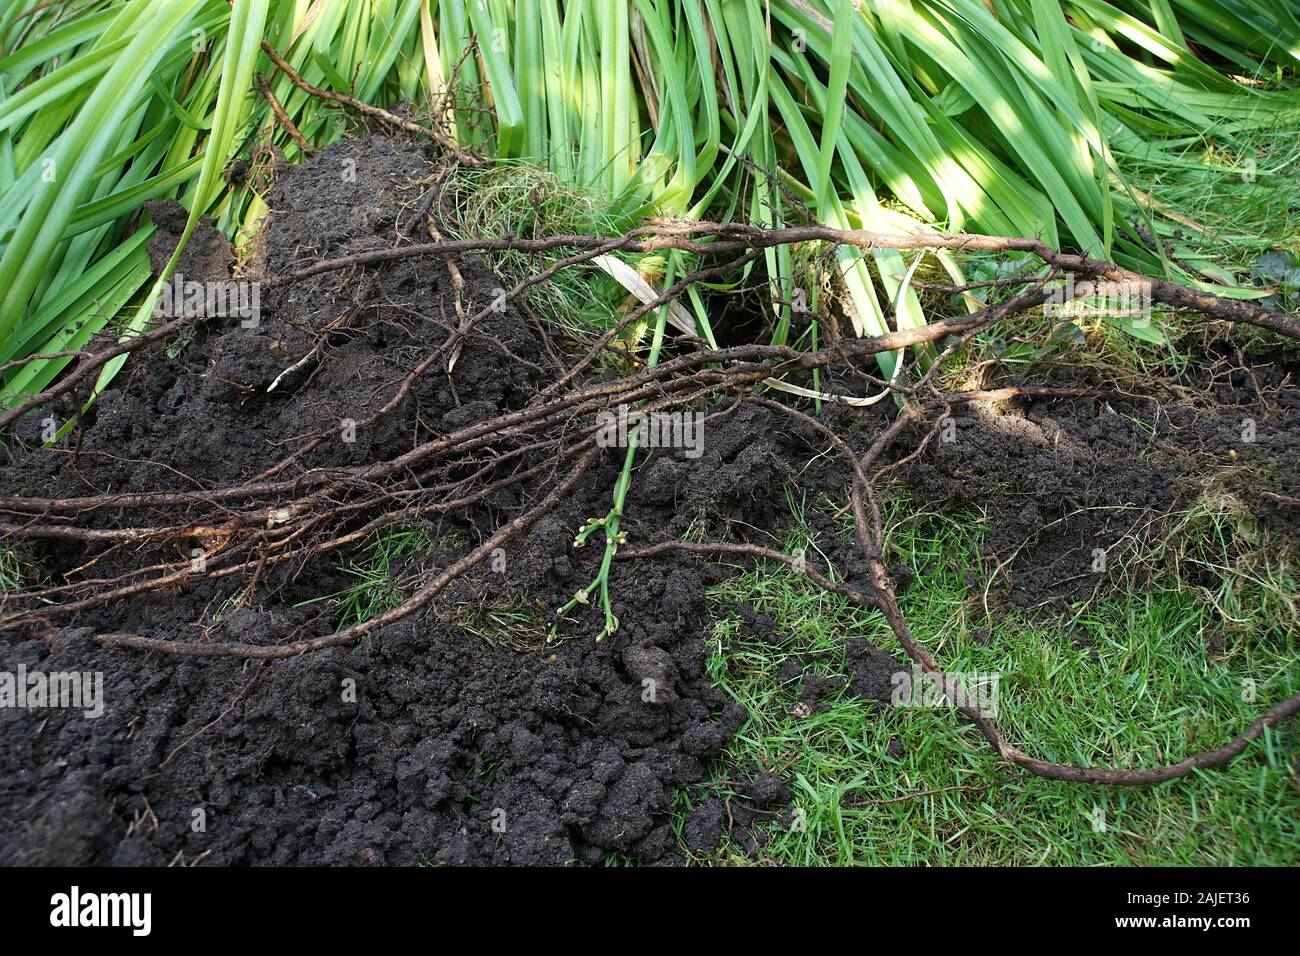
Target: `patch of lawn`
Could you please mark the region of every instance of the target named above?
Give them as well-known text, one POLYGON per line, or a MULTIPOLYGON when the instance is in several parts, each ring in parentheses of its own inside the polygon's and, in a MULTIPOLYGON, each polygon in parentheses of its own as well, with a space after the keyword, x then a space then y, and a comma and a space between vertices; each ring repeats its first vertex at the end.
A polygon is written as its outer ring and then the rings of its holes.
MULTIPOLYGON (((789 816, 768 826, 771 837, 755 858, 729 843, 697 863, 1065 865, 1295 865, 1300 862, 1300 727, 1294 719, 1272 730, 1230 765, 1149 789, 1087 787, 1039 779, 1001 763, 974 729, 952 710, 882 706, 838 690, 805 715, 795 686, 782 686, 776 672, 786 660, 797 660, 806 674, 840 674, 845 640, 862 635, 911 667, 882 618, 825 593, 785 566, 742 572, 712 590, 719 614, 710 666, 714 681, 745 708, 749 716, 728 752, 721 778, 738 779, 758 769, 780 769, 794 796, 789 816), (773 619, 790 640, 779 647, 744 632, 735 608, 745 603, 773 619)), ((1285 565, 1238 576, 1225 566, 1218 586, 1194 588, 1174 580, 1122 597, 1100 599, 1053 620, 987 619, 964 577, 977 567, 982 522, 929 515, 895 522, 888 538, 899 559, 918 574, 900 601, 915 632, 948 671, 999 675, 997 721, 1019 749, 1046 759, 1134 767, 1171 762, 1234 737, 1268 706, 1296 692, 1300 679, 1300 640, 1285 598, 1298 590, 1285 565), (1226 618, 1222 595, 1237 595, 1226 618)), ((683 807, 711 793, 741 800, 723 784, 686 794, 683 807)), ((791 549, 816 545, 796 532, 786 544, 791 549)))

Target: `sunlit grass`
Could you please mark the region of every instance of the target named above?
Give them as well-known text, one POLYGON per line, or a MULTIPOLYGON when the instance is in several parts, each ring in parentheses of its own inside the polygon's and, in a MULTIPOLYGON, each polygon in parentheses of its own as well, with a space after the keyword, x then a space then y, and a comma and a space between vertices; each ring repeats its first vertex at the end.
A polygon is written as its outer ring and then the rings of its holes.
POLYGON ((1194 143, 1172 163, 1167 155, 1148 161, 1138 154, 1127 158, 1124 165, 1128 181, 1141 192, 1133 196, 1138 207, 1150 214, 1158 235, 1171 246, 1171 253, 1208 280, 1220 280, 1226 275, 1248 275, 1256 284, 1274 289, 1282 306, 1294 308, 1300 299, 1300 196, 1294 186, 1300 171, 1300 124, 1260 130, 1242 135, 1231 147, 1209 139, 1194 143))
MULTIPOLYGON (((253 72, 262 72, 301 136, 318 148, 360 125, 296 87, 258 49, 265 39, 309 82, 383 107, 406 103, 423 123, 445 122, 452 135, 490 158, 547 169, 561 200, 587 190, 598 212, 584 226, 594 232, 649 214, 743 220, 773 226, 809 217, 832 225, 898 229, 923 224, 997 234, 1034 235, 1146 270, 1232 287, 1294 228, 1294 200, 1285 198, 1295 159, 1297 18, 1294 2, 1234 4, 1209 14, 1199 6, 1005 0, 995 8, 979 0, 856 3, 849 0, 630 0, 485 0, 469 4, 423 0, 175 0, 93 0, 77 5, 14 0, 0 17, 0 363, 84 348, 95 333, 147 326, 157 285, 145 250, 154 228, 138 211, 148 198, 176 197, 243 245, 267 210, 255 181, 221 175, 234 161, 264 163, 270 146, 292 164, 305 152, 254 88, 253 72), (1163 206, 1206 219, 1232 249, 1180 238, 1163 206), (1261 192, 1239 191, 1219 209, 1213 196, 1249 160, 1261 192), (1153 251, 1139 236, 1142 227, 1176 243, 1173 256, 1153 251), (1156 196, 1134 204, 1131 187, 1156 196)), ((926 307, 901 279, 910 263, 896 251, 873 250, 866 259, 841 251, 831 291, 858 335, 926 321, 926 307)), ((557 286, 559 321, 581 329, 602 319, 608 282, 584 269, 595 295, 557 286)), ((801 281, 794 252, 778 247, 736 283, 762 277, 772 302, 788 302, 801 281)), ((48 385, 71 360, 62 356, 6 367, 0 393, 6 405, 48 385)), ((685 274, 686 259, 676 252, 638 265, 650 277, 685 274)), ((770 339, 784 343, 794 320, 789 305, 768 305, 770 339)), ((707 340, 714 335, 703 300, 693 292, 689 303, 707 340)), ((518 218, 518 203, 498 192, 502 214, 483 209, 484 220, 518 218)), ((549 205, 545 227, 573 222, 573 211, 549 205)))
MULTIPOLYGON (((456 228, 462 236, 538 238, 559 235, 618 235, 630 225, 595 184, 568 183, 553 172, 529 162, 513 161, 482 170, 460 169, 442 187, 453 208, 456 228)), ((592 264, 559 271, 552 280, 538 287, 530 299, 531 305, 546 321, 576 338, 586 338, 604 331, 627 296, 623 288, 592 264)), ((488 255, 488 261, 504 282, 517 282, 546 268, 569 253, 566 249, 540 257, 509 251, 488 255)))

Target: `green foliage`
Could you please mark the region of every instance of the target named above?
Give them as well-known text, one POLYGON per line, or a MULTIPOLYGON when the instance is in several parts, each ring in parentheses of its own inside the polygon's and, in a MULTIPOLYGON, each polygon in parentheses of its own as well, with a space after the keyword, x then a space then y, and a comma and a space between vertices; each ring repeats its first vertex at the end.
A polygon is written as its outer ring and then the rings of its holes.
MULTIPOLYGON (((16 592, 24 586, 24 576, 23 565, 17 553, 12 548, 0 547, 0 595, 4 592, 16 592)), ((1 598, 0 603, 4 603, 1 598)))
MULTIPOLYGON (((1142 232, 1170 239, 1184 226, 1141 196, 1152 184, 1178 201, 1206 195, 1207 156, 1250 166, 1254 206, 1233 206, 1233 221, 1255 235, 1293 169, 1289 151, 1261 151, 1261 137, 1294 127, 1300 111, 1294 92, 1300 34, 1297 0, 1160 0, 912 0, 629 0, 479 0, 468 4, 443 0, 94 0, 76 5, 15 0, 0 15, 0 359, 4 403, 47 386, 70 359, 35 357, 84 347, 96 332, 130 333, 146 326, 162 276, 151 275, 145 246, 154 228, 137 214, 145 199, 174 196, 242 242, 266 212, 254 184, 220 175, 231 162, 272 144, 294 163, 302 153, 253 88, 253 72, 265 72, 287 113, 311 144, 322 145, 347 132, 343 112, 300 91, 258 49, 265 38, 310 82, 384 106, 409 101, 428 122, 445 120, 458 140, 504 160, 526 161, 555 175, 560 196, 591 195, 606 213, 585 224, 590 231, 652 213, 783 223, 808 215, 833 225, 897 229, 924 223, 954 229, 1039 236, 1133 266, 1233 288, 1235 262, 1207 263, 1197 250, 1154 251, 1142 232)), ((925 309, 904 277, 913 263, 896 251, 839 252, 835 286, 859 335, 925 321, 925 309)), ((796 278, 791 250, 772 249, 761 263, 774 300, 789 302, 796 278)), ((776 342, 817 329, 796 329, 789 305, 773 305, 769 324, 776 342)), ((676 254, 640 265, 649 275, 685 274, 676 254)), ((691 300, 707 338, 713 335, 698 292, 691 300)), ((592 321, 568 291, 569 318, 592 321)))

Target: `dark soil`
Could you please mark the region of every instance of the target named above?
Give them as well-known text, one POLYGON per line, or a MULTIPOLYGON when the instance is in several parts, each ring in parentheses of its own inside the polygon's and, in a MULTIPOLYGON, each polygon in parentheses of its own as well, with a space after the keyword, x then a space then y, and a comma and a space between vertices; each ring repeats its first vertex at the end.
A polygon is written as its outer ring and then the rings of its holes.
MULTIPOLYGON (((341 623, 334 601, 309 602, 352 583, 337 554, 267 573, 248 596, 244 581, 203 582, 54 620, 58 627, 0 637, 0 670, 102 671, 106 714, 0 709, 0 864, 532 864, 597 863, 613 854, 648 864, 681 859, 670 816, 673 791, 716 778, 720 753, 745 716, 708 683, 705 668, 715 566, 681 555, 616 564, 612 588, 621 629, 601 643, 591 614, 566 628, 563 641, 521 649, 482 637, 481 612, 503 605, 543 617, 592 579, 600 548, 572 549, 573 534, 590 516, 606 513, 622 453, 611 449, 564 502, 506 549, 504 569, 482 564, 427 609, 352 647, 271 663, 176 658, 100 647, 89 636, 118 630, 177 640, 271 644, 333 633, 341 623)), ((41 450, 38 412, 7 435, 3 494, 46 496, 210 488, 253 477, 293 449, 295 439, 371 413, 456 322, 446 263, 411 259, 360 274, 322 274, 265 301, 257 328, 219 321, 197 332, 173 358, 160 352, 134 359, 63 448, 41 450)), ((991 533, 971 565, 972 587, 1003 561, 999 599, 1017 607, 1070 599, 1097 585, 1085 572, 1094 547, 1123 549, 1134 524, 1186 502, 1217 459, 1265 524, 1293 536, 1296 513, 1258 498, 1260 488, 1296 496, 1300 407, 1283 364, 1261 362, 1227 381, 1201 381, 1204 403, 1077 400, 962 412, 952 442, 939 442, 904 475, 912 496, 937 508, 987 507, 991 533), (1232 438, 1243 414, 1258 420, 1253 444, 1232 438), (1128 416, 1152 424, 1155 440, 1128 416)), ((843 501, 846 474, 814 434, 763 408, 744 406, 710 424, 702 458, 657 449, 640 461, 623 526, 633 542, 652 542, 704 526, 712 539, 752 537, 790 524, 785 485, 843 501)), ((416 209, 429 164, 419 149, 377 137, 330 146, 307 165, 278 171, 254 271, 271 277, 316 259, 391 246, 416 209)), ((489 315, 466 340, 453 374, 430 371, 400 408, 351 442, 325 441, 302 464, 318 467, 388 459, 427 439, 521 406, 547 381, 547 355, 537 326, 509 308, 489 315)), ((686 846, 707 853, 729 832, 743 846, 758 848, 765 824, 783 819, 789 797, 781 780, 756 768, 729 806, 708 798, 685 817, 686 846)), ((518 512, 532 489, 511 489, 432 528, 435 550, 397 569, 405 580, 446 564, 518 512)), ((896 662, 860 638, 846 645, 844 680, 799 686, 810 707, 838 687, 884 702, 896 662)), ((865 563, 842 523, 814 510, 814 529, 839 574, 867 592, 865 563)), ((235 257, 215 231, 204 228, 181 262, 187 279, 227 278, 235 257)), ((92 557, 81 543, 24 547, 22 558, 54 582, 92 557)), ((828 409, 829 420, 862 448, 884 420, 880 407, 866 414, 828 409)), ((460 260, 467 309, 492 300, 498 282, 481 263, 460 260)), ((137 566, 139 555, 95 548, 95 574, 106 578, 137 566)), ((158 260, 178 229, 174 207, 156 206, 158 260)), ((737 609, 748 627, 776 642, 783 636, 751 607, 737 609)), ((896 569, 900 591, 914 571, 896 569)))
MULTIPOLYGON (((997 572, 990 590, 996 604, 1004 608, 1054 608, 1088 596, 1105 586, 1129 585, 1150 575, 1142 560, 1168 527, 1164 516, 1190 506, 1200 495, 1236 503, 1245 517, 1281 538, 1293 539, 1300 530, 1300 511, 1278 499, 1295 499, 1300 489, 1300 368, 1286 361, 1258 360, 1235 368, 1221 380, 1205 371, 1212 363, 1194 366, 1179 401, 1160 393, 1018 402, 1005 407, 972 404, 957 415, 947 441, 942 434, 907 472, 907 485, 921 503, 944 510, 983 507, 989 528, 970 584, 983 592, 987 575, 997 572)), ((1094 385, 1071 370, 1050 375, 1049 384, 1064 386, 1094 385)))
MULTIPOLYGON (((606 511, 620 457, 612 452, 567 501, 508 549, 504 575, 484 568, 454 588, 442 612, 412 617, 362 645, 266 665, 218 660, 180 661, 99 647, 88 635, 124 629, 150 636, 268 644, 333 632, 339 621, 330 604, 300 604, 347 586, 337 558, 269 577, 254 598, 221 612, 238 587, 208 583, 96 610, 49 634, 11 634, 0 648, 0 670, 103 671, 107 713, 97 720, 69 711, 0 710, 0 863, 517 863, 597 862, 613 851, 650 864, 679 858, 668 812, 672 790, 701 781, 741 718, 703 676, 709 615, 695 562, 677 556, 620 567, 612 592, 624 625, 601 644, 587 636, 528 652, 493 646, 457 625, 465 608, 498 596, 541 608, 556 608, 593 575, 569 547, 585 518, 606 511), (654 701, 642 700, 647 678, 657 681, 654 701)), ((296 286, 264 309, 257 329, 231 322, 197 334, 176 360, 161 355, 132 362, 87 420, 77 456, 40 450, 30 415, 10 442, 5 492, 46 495, 210 487, 252 477, 282 455, 285 441, 372 411, 453 320, 444 264, 408 261, 362 278, 326 276, 296 286), (268 395, 266 386, 309 351, 325 327, 337 328, 320 357, 268 395)), ((282 170, 273 193, 263 264, 270 275, 303 262, 387 245, 428 165, 418 150, 374 138, 325 150, 310 166, 282 170), (355 160, 356 183, 339 178, 345 160, 355 160)), ((430 374, 400 410, 351 444, 327 441, 307 462, 319 467, 392 457, 418 441, 520 406, 537 385, 538 341, 513 310, 490 315, 466 343, 452 379, 430 374)), ((755 458, 784 459, 774 440, 748 441, 748 412, 679 478, 695 483, 706 470, 747 474, 755 458)), ((774 502, 746 492, 698 500, 698 513, 747 522, 767 522, 774 502)), ((519 494, 504 494, 456 525, 437 529, 449 542, 474 540, 519 506, 519 494)), ((665 460, 649 463, 663 475, 637 498, 633 528, 673 524, 665 460)), ((206 231, 181 267, 188 279, 224 278, 232 258, 206 231)), ((55 546, 25 556, 53 576, 85 561, 81 548, 55 546)), ((462 260, 467 309, 488 300, 498 284, 479 265, 462 260)), ((120 572, 133 564, 131 556, 106 554, 97 570, 120 572)), ((175 209, 154 207, 165 235, 176 222, 175 209)))

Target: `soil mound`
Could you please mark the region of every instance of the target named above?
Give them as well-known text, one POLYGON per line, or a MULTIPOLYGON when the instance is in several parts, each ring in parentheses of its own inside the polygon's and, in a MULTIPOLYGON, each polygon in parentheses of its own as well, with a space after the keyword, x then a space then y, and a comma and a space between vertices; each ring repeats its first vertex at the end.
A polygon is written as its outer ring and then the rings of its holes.
MULTIPOLYGON (((423 610, 351 646, 283 660, 189 659, 103 647, 90 636, 120 632, 177 640, 271 645, 333 634, 341 624, 333 596, 357 582, 349 552, 315 555, 239 577, 199 578, 3 635, 0 671, 102 672, 104 715, 0 708, 0 864, 231 864, 596 863, 612 854, 650 864, 680 859, 669 813, 674 789, 702 782, 744 716, 707 681, 708 585, 721 571, 682 553, 618 564, 610 593, 622 626, 601 643, 594 609, 585 609, 554 644, 543 641, 549 613, 590 582, 601 555, 572 548, 575 531, 608 509, 623 451, 609 448, 555 509, 423 610)), ((68 416, 80 399, 25 417, 7 437, 3 495, 59 497, 170 491, 200 498, 212 489, 257 479, 284 459, 278 478, 393 459, 430 440, 524 407, 558 375, 544 329, 505 304, 465 333, 459 318, 500 298, 496 277, 470 256, 449 265, 435 256, 317 277, 268 293, 256 321, 213 320, 167 351, 135 357, 64 445, 42 449, 39 421, 52 411, 68 416), (411 369, 455 337, 457 358, 413 379, 407 399, 380 415, 411 369), (344 440, 344 423, 378 419, 344 440)), ((1221 463, 1262 520, 1293 536, 1298 446, 1293 370, 1283 362, 1260 362, 1202 382, 1209 404, 1080 398, 961 410, 952 434, 901 472, 911 494, 929 507, 986 507, 991 531, 971 569, 973 589, 999 567, 998 599, 1017 607, 1072 599, 1097 586, 1088 569, 1095 548, 1125 547, 1141 525, 1193 498, 1208 466, 1221 463), (1253 441, 1242 442, 1242 417, 1254 416, 1253 441)), ((652 542, 706 528, 710 538, 770 542, 792 521, 785 487, 843 502, 848 475, 817 433, 763 407, 741 404, 711 421, 701 457, 659 448, 640 458, 623 526, 633 541, 652 542)), ((419 149, 377 137, 333 144, 307 164, 278 172, 252 273, 272 279, 314 261, 392 247, 421 220, 430 163, 419 149)), ((430 519, 425 552, 399 558, 389 572, 404 586, 450 564, 534 501, 545 475, 505 486, 467 508, 430 519)), ((132 577, 147 560, 187 560, 179 541, 157 545, 52 537, 20 551, 43 585, 132 577)), ((864 559, 839 519, 811 510, 820 548, 842 579, 869 594, 864 559)), ((888 691, 889 656, 858 639, 845 660, 852 692, 879 699, 888 691)), ((190 281, 228 281, 233 254, 207 226, 181 264, 190 281)), ((866 412, 827 408, 827 421, 863 450, 889 418, 884 404, 866 412)), ((522 470, 543 457, 494 458, 489 444, 439 478, 522 470)), ((759 777, 741 842, 759 844, 748 824, 780 816, 782 781, 759 777)), ((691 848, 716 846, 724 820, 718 804, 705 801, 685 821, 691 848)), ((161 261, 177 210, 157 205, 161 261)), ((116 529, 151 515, 122 511, 116 529)))

